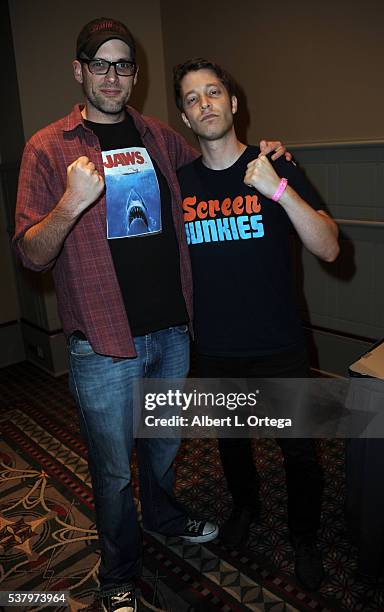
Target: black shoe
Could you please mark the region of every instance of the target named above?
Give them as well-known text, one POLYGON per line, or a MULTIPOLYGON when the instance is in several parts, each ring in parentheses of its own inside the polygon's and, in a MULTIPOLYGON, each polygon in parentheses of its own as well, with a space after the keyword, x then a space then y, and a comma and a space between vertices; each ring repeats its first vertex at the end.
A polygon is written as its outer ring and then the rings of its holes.
POLYGON ((183 533, 177 535, 179 537, 190 543, 203 543, 208 542, 216 538, 218 534, 219 530, 217 525, 208 521, 200 520, 196 520, 188 517, 183 533))
POLYGON ((230 516, 220 529, 220 538, 223 544, 229 547, 234 548, 240 547, 247 541, 251 524, 259 519, 259 511, 248 507, 234 507, 230 516))
POLYGON ((111 595, 106 595, 101 597, 101 612, 137 612, 137 603, 135 595, 135 591, 134 586, 130 588, 122 588, 122 591, 111 595))
POLYGON ((321 552, 318 548, 315 539, 311 537, 297 537, 291 539, 295 550, 295 575, 297 580, 302 587, 309 591, 315 591, 319 589, 324 578, 324 572, 321 552))

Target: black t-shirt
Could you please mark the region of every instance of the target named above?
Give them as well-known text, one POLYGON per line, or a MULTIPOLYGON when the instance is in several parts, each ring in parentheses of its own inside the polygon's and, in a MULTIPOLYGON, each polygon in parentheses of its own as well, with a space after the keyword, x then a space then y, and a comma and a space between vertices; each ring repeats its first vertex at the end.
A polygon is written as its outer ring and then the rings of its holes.
MULTIPOLYGON (((292 274, 289 235, 292 228, 289 218, 281 205, 263 196, 243 182, 247 164, 258 156, 260 151, 258 147, 249 146, 232 166, 223 170, 212 170, 203 165, 201 158, 182 168, 178 174, 183 199, 184 219, 191 258, 194 284, 194 316, 197 351, 204 354, 228 356, 265 355, 297 348, 303 344, 303 333, 298 314, 292 274)), ((273 164, 278 175, 286 178, 299 195, 317 210, 322 206, 315 191, 298 168, 280 157, 273 164)))
POLYGON ((113 178, 111 183, 106 175, 107 223, 108 241, 133 336, 143 335, 158 330, 185 323, 188 317, 181 286, 179 250, 172 215, 170 190, 166 181, 155 161, 150 158, 131 117, 128 114, 125 120, 117 124, 102 124, 86 121, 86 126, 94 132, 100 141, 106 174, 113 165, 123 174, 113 178), (116 224, 115 230, 112 222, 119 218, 116 212, 111 211, 111 206, 115 201, 123 202, 125 225, 122 229, 116 224), (154 167, 146 175, 136 176, 133 172, 139 172, 144 155, 154 167), (157 195, 153 200, 153 206, 157 205, 157 211, 152 211, 149 197, 154 195, 145 188, 150 179, 157 195), (127 168, 121 165, 127 161, 127 168), (151 223, 155 224, 151 232, 151 223), (108 155, 104 152, 113 152, 108 155))

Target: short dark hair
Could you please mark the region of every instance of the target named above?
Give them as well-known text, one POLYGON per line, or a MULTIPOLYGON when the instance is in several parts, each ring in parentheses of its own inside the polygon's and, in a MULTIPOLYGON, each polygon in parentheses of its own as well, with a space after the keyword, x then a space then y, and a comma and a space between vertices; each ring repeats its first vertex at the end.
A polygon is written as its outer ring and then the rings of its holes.
POLYGON ((219 65, 217 63, 201 58, 194 58, 174 67, 173 72, 173 77, 175 101, 177 106, 180 111, 183 111, 183 103, 181 93, 181 81, 190 71, 198 71, 204 69, 213 71, 226 89, 230 97, 236 95, 234 82, 230 74, 219 65))

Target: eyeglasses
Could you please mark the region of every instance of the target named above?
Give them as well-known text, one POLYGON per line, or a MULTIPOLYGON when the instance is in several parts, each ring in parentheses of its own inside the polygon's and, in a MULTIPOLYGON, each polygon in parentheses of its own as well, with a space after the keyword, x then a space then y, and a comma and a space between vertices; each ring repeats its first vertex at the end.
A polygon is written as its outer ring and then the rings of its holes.
POLYGON ((135 74, 136 70, 136 64, 130 61, 126 61, 110 62, 104 59, 85 59, 81 58, 79 61, 83 63, 87 64, 89 70, 92 74, 99 75, 106 75, 109 71, 112 65, 115 69, 117 76, 131 76, 135 74))

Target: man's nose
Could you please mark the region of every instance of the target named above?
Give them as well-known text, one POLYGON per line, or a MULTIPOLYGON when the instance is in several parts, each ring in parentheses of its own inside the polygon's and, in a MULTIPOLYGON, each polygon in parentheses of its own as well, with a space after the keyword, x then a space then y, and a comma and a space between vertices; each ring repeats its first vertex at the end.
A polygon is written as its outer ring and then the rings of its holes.
POLYGON ((116 66, 112 65, 110 65, 107 74, 105 75, 107 80, 112 82, 118 79, 118 76, 116 70, 116 66))
POLYGON ((202 96, 200 102, 200 106, 201 110, 203 110, 210 107, 210 101, 206 96, 202 96))

